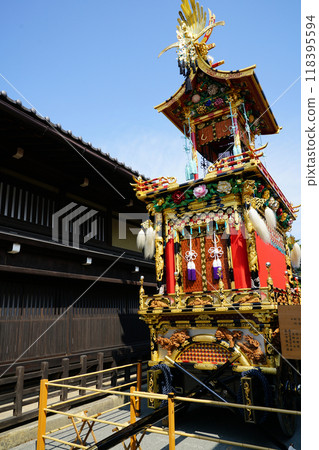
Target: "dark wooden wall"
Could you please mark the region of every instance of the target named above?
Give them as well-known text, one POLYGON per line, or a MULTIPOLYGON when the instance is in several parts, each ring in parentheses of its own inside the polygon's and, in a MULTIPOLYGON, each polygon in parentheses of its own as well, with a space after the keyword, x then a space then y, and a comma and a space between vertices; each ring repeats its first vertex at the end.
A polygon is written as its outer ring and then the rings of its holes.
MULTIPOLYGON (((130 184, 133 176, 139 175, 131 169, 60 128, 58 133, 48 123, 4 95, 0 95, 0 115, 1 131, 0 154, 0 368, 9 367, 14 361, 29 367, 33 364, 39 366, 41 360, 59 364, 64 356, 75 359, 84 354, 94 359, 101 350, 108 361, 115 360, 114 355, 141 348, 147 351, 149 339, 147 327, 137 317, 139 276, 144 275, 144 285, 151 295, 155 291, 154 262, 146 261, 128 239, 115 239, 119 227, 117 220, 120 214, 145 213, 144 205, 137 200, 130 184), (52 234, 52 216, 71 203, 99 212, 81 225, 78 246, 73 246, 74 232, 71 219, 65 221, 68 230, 63 234, 60 216, 58 242, 52 234), (97 223, 97 234, 88 241, 84 238, 92 229, 92 221, 97 223), (11 250, 14 243, 20 243, 21 252, 13 254, 11 250), (22 157, 16 158, 17 148, 23 148, 22 157), (86 264, 88 257, 93 264, 86 264)), ((130 223, 128 228, 136 226, 130 223)))
POLYGON ((40 359, 66 355, 67 356, 81 352, 91 353, 103 349, 114 349, 124 346, 130 347, 148 342, 148 332, 144 323, 139 320, 137 315, 138 301, 138 286, 128 286, 108 283, 96 284, 83 295, 81 294, 92 284, 81 281, 71 282, 67 280, 46 279, 40 278, 31 280, 26 277, 16 282, 11 275, 9 280, 0 279, 0 360, 2 364, 14 361, 22 355, 20 361, 40 359))
MULTIPOLYGON (((20 179, 4 175, 1 175, 0 184, 0 221, 1 225, 10 227, 18 230, 36 234, 51 239, 52 235, 52 215, 67 205, 73 200, 64 195, 53 192, 20 179)), ((109 236, 111 232, 108 217, 106 210, 99 210, 95 217, 90 219, 83 223, 80 229, 81 234, 79 243, 83 243, 83 237, 90 231, 93 220, 97 221, 97 232, 95 237, 90 240, 90 245, 102 248, 111 240, 109 236)), ((72 224, 70 221, 69 230, 70 242, 72 242, 72 224)), ((62 229, 59 229, 59 236, 61 239, 62 229)))

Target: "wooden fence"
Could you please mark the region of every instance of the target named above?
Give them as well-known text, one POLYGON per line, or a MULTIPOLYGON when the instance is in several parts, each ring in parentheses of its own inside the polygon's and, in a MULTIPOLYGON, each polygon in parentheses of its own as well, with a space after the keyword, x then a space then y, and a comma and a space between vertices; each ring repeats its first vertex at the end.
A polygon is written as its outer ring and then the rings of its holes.
MULTIPOLYGON (((114 371, 111 371, 105 374, 92 374, 92 377, 85 377, 81 378, 81 388, 79 392, 82 396, 86 394, 85 388, 94 387, 100 389, 117 386, 118 382, 125 383, 132 381, 136 375, 136 368, 131 366, 120 369, 115 368, 115 361, 111 361, 103 352, 98 352, 94 359, 89 359, 87 355, 81 355, 78 361, 72 361, 68 358, 63 358, 60 362, 60 366, 49 367, 49 361, 42 361, 39 370, 27 371, 25 367, 21 365, 16 367, 15 375, 3 376, 0 380, 0 431, 10 427, 18 425, 38 417, 38 409, 40 386, 40 379, 57 379, 100 371, 106 368, 114 367, 114 371)), ((67 406, 64 405, 64 409, 68 409, 78 404, 80 400, 72 399, 72 392, 67 388, 58 388, 50 393, 50 398, 55 398, 59 401, 67 402, 67 406)), ((128 362, 130 356, 126 354, 126 358, 123 354, 122 362, 128 362)), ((90 393, 86 397, 86 401, 90 401, 90 393)), ((117 358, 116 364, 117 366, 120 358, 117 358)), ((143 371, 147 368, 143 365, 143 371)), ((93 398, 96 400, 97 396, 93 398)))

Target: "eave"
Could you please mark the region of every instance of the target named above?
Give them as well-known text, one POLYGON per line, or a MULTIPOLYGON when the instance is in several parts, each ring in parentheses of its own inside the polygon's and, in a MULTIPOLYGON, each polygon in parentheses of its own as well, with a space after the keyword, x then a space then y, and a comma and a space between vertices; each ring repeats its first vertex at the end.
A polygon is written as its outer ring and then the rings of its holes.
MULTIPOLYGON (((225 71, 213 69, 200 57, 198 59, 198 66, 199 68, 196 73, 191 76, 191 80, 192 82, 198 74, 198 70, 200 70, 216 81, 226 81, 229 86, 235 89, 238 85, 238 80, 244 81, 259 109, 260 115, 266 123, 266 129, 260 134, 274 134, 278 133, 280 129, 272 112, 268 102, 254 71, 256 67, 255 65, 235 71, 225 71)), ((173 114, 173 110, 179 105, 183 103, 183 96, 185 96, 185 82, 169 99, 154 107, 158 112, 162 112, 183 134, 183 123, 173 114)))

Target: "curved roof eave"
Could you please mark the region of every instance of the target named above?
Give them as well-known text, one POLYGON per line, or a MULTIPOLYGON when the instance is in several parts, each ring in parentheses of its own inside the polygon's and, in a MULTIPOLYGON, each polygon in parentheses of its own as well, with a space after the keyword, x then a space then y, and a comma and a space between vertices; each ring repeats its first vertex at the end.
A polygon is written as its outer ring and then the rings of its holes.
MULTIPOLYGON (((221 80, 235 80, 247 77, 251 82, 252 86, 256 93, 261 106, 264 111, 263 115, 267 113, 268 121, 271 126, 269 132, 264 134, 275 134, 279 132, 280 128, 276 120, 256 75, 254 71, 257 65, 254 65, 234 71, 224 71, 211 68, 200 55, 198 58, 198 68, 213 78, 221 80)), ((185 92, 185 82, 168 100, 167 100, 154 107, 158 112, 163 112, 175 126, 182 131, 181 128, 171 115, 167 113, 168 108, 179 100, 185 92)), ((191 81, 195 78, 197 71, 190 77, 191 81)))

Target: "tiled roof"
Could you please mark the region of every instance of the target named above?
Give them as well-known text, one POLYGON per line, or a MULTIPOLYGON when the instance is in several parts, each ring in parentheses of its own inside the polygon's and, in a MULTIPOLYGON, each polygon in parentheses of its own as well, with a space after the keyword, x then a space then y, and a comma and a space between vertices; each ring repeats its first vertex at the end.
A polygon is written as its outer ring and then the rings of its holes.
POLYGON ((73 134, 71 130, 66 130, 62 128, 61 124, 56 124, 52 122, 48 116, 44 117, 38 113, 38 111, 34 108, 28 108, 23 105, 21 100, 14 100, 9 97, 5 91, 0 91, 0 100, 3 100, 20 111, 26 114, 44 124, 48 125, 55 130, 64 137, 69 138, 71 137, 74 141, 81 145, 88 147, 93 152, 120 167, 132 173, 131 175, 140 176, 144 179, 148 178, 136 171, 131 167, 126 165, 122 162, 117 159, 112 157, 109 153, 102 152, 101 148, 94 147, 91 142, 85 142, 82 137, 78 137, 73 134))

